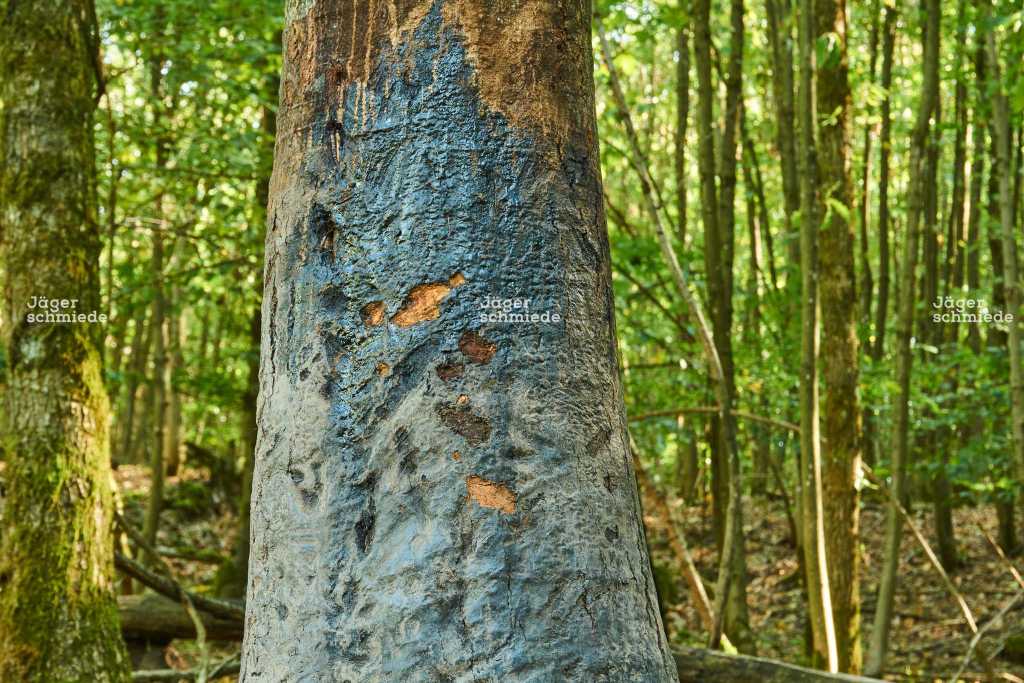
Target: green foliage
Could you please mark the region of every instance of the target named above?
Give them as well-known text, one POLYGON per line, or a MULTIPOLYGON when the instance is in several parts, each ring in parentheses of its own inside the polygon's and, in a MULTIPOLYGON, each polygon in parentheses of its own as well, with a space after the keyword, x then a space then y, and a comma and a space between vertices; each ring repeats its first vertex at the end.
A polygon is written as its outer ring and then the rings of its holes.
MULTIPOLYGON (((258 197, 258 184, 269 177, 273 139, 262 123, 276 107, 282 19, 280 3, 267 0, 183 0, 175 3, 103 1, 99 3, 107 92, 96 118, 101 219, 106 235, 103 287, 111 314, 108 343, 107 382, 123 420, 127 383, 131 374, 131 337, 150 312, 155 290, 151 261, 153 235, 160 230, 167 254, 162 282, 171 307, 169 314, 182 320, 181 363, 171 380, 175 391, 184 396, 185 437, 222 452, 241 437, 238 414, 245 393, 249 359, 257 351, 250 336, 250 320, 260 301, 265 197, 258 197), (157 144, 165 146, 164 159, 157 160, 157 144)), ((151 384, 154 372, 148 368, 134 377, 151 384)))

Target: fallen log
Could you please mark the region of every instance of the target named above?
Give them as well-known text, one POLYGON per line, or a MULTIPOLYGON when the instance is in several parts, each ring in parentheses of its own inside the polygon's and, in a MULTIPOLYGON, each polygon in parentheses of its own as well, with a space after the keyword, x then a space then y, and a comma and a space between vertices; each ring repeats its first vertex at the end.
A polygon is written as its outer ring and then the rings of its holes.
MULTIPOLYGON (((126 640, 166 643, 174 639, 192 639, 196 637, 195 623, 181 604, 160 595, 146 593, 142 595, 126 595, 118 596, 118 606, 120 615, 122 634, 126 640)), ((216 617, 204 612, 200 612, 207 640, 241 642, 243 629, 241 621, 216 617)))
POLYGON ((175 600, 183 600, 186 596, 197 609, 218 617, 236 621, 240 624, 244 621, 245 615, 244 605, 223 600, 208 598, 186 591, 178 582, 171 578, 157 574, 139 563, 115 551, 115 566, 120 572, 137 580, 155 591, 175 600))
POLYGON ((739 681, 756 681, 760 683, 882 683, 877 679, 841 674, 834 674, 805 668, 773 660, 741 655, 729 655, 719 651, 691 648, 676 648, 673 653, 676 660, 680 683, 735 683, 739 681))

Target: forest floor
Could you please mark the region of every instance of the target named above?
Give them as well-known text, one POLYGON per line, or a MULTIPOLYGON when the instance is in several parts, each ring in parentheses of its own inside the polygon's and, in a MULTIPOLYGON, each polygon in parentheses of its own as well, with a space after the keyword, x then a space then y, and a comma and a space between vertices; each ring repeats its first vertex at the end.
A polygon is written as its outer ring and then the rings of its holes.
MULTIPOLYGON (((963 614, 911 532, 905 528, 889 657, 886 666, 886 680, 949 683, 961 666, 972 636, 963 614)), ((806 627, 806 614, 795 552, 789 541, 789 530, 782 501, 752 495, 747 500, 745 533, 748 562, 748 605, 759 656, 806 665, 803 634, 806 627)), ((1020 590, 1008 568, 979 530, 979 524, 995 539, 997 519, 993 507, 958 507, 953 514, 961 566, 950 576, 967 602, 979 627, 988 623, 1020 590)), ((868 499, 861 516, 862 552, 861 592, 863 603, 862 631, 864 647, 868 643, 882 558, 885 510, 879 497, 868 499)), ((707 505, 681 508, 680 514, 692 555, 709 590, 716 571, 714 539, 707 505)), ((705 633, 680 578, 679 589, 661 591, 678 600, 666 607, 671 640, 700 647, 705 633)), ((990 653, 1000 650, 1008 634, 1024 625, 1024 602, 987 630, 982 644, 990 653)), ((664 538, 662 520, 646 517, 656 565, 672 561, 664 538)), ((1024 661, 1011 662, 1003 652, 992 662, 1000 681, 1024 681, 1024 661)), ((918 505, 912 514, 928 543, 935 544, 930 506, 918 505)), ((963 681, 986 680, 976 654, 962 676, 963 681)), ((1021 557, 1009 558, 1021 567, 1021 557)))
MULTIPOLYGON (((905 530, 891 646, 886 680, 948 683, 968 652, 971 634, 961 612, 913 536, 905 530)), ((745 530, 749 578, 748 599, 752 630, 756 637, 759 656, 795 663, 805 663, 803 636, 807 621, 796 560, 781 499, 748 495, 745 530)), ((231 501, 235 493, 210 484, 207 472, 187 466, 178 477, 169 477, 158 545, 181 583, 203 593, 215 583, 217 560, 230 556, 237 522, 231 501)), ((979 530, 979 524, 995 539, 997 522, 993 507, 957 508, 953 514, 962 567, 951 575, 980 626, 988 623, 1020 590, 1011 574, 979 530)), ((656 567, 662 575, 659 584, 668 615, 667 624, 673 642, 701 647, 705 633, 665 542, 663 520, 648 515, 645 520, 656 567)), ((865 647, 869 635, 882 556, 884 508, 879 497, 867 498, 861 516, 863 625, 865 647)), ((690 549, 707 588, 712 588, 717 563, 709 505, 677 506, 690 549)), ((149 489, 148 467, 123 465, 114 472, 129 521, 141 527, 145 496, 149 489)), ((1009 632, 1024 625, 1024 602, 991 628, 983 642, 990 653, 999 649, 1009 632)), ((174 641, 163 653, 168 667, 183 670, 193 668, 199 656, 193 641, 174 641)), ((1007 681, 1024 681, 1024 662, 1009 661, 1004 654, 996 657, 993 668, 1007 681)), ((930 506, 918 505, 912 516, 930 543, 934 543, 930 506)), ((211 644, 210 661, 217 662, 237 651, 237 644, 211 644)), ((984 680, 976 656, 964 674, 964 681, 984 680)), ((1019 566, 1024 566, 1022 557, 1010 558, 1019 566)))

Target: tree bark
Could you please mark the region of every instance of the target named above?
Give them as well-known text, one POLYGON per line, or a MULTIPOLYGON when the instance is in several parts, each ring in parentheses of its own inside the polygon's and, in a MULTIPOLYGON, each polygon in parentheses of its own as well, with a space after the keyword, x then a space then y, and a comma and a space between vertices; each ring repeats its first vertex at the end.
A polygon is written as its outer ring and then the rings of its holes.
MULTIPOLYGON (((800 188, 797 169, 798 168, 795 125, 796 117, 793 68, 792 33, 790 25, 791 0, 781 0, 782 6, 778 4, 780 0, 766 0, 767 24, 772 63, 772 91, 776 124, 776 143, 779 153, 785 211, 786 241, 788 247, 789 267, 794 271, 800 266, 799 237, 792 218, 800 211, 800 188)), ((799 281, 794 272, 790 275, 789 281, 795 284, 799 281)))
MULTIPOLYGON (((892 489, 895 500, 900 500, 904 494, 906 472, 909 456, 910 419, 909 410, 910 378, 913 358, 911 348, 915 311, 915 274, 917 259, 918 228, 922 211, 925 191, 922 164, 929 135, 931 118, 937 106, 938 94, 938 58, 940 9, 938 0, 925 0, 926 24, 923 28, 924 45, 922 94, 910 147, 910 177, 902 278, 900 287, 896 368, 897 395, 894 408, 892 479, 892 489)), ((877 675, 882 671, 887 653, 899 561, 899 550, 902 532, 902 521, 895 505, 887 508, 884 557, 874 622, 865 664, 866 675, 877 675)))
MULTIPOLYGON (((149 457, 151 481, 144 523, 143 535, 150 546, 155 546, 160 517, 163 506, 165 456, 164 458, 167 403, 169 384, 167 350, 168 342, 166 293, 164 283, 164 221, 165 217, 164 196, 161 191, 155 199, 154 205, 159 225, 153 230, 151 272, 154 287, 152 323, 154 342, 150 416, 152 433, 149 457)), ((155 40, 156 52, 149 57, 150 94, 153 100, 154 129, 161 131, 163 114, 162 85, 165 60, 159 49, 164 13, 162 5, 158 4, 154 9, 157 26, 155 40)), ((154 146, 155 166, 161 171, 167 163, 168 145, 165 134, 157 135, 154 146)))
MULTIPOLYGON (((858 214, 860 270, 859 305, 858 315, 865 324, 871 320, 871 306, 874 286, 870 259, 869 223, 870 219, 870 199, 872 144, 877 132, 876 123, 870 119, 863 131, 861 181, 858 214)), ((873 0, 871 11, 871 24, 868 42, 869 57, 868 64, 868 83, 874 85, 877 65, 880 27, 880 18, 883 3, 879 0, 873 0)), ((875 112, 872 106, 868 111, 871 116, 875 112)), ((845 33, 838 39, 845 40, 845 33)))
POLYGON ((818 122, 817 152, 822 222, 820 233, 820 293, 822 324, 822 371, 824 382, 822 481, 825 542, 839 671, 858 673, 861 668, 859 569, 859 497, 856 485, 860 465, 862 440, 860 403, 858 399, 859 361, 856 302, 855 235, 851 220, 854 206, 848 151, 850 144, 850 90, 848 78, 846 0, 816 0, 815 12, 817 40, 826 41, 829 35, 836 37, 817 67, 817 111, 829 118, 818 122))
POLYGON ((419 677, 582 681, 636 677, 652 681, 677 680, 657 608, 629 453, 616 362, 610 279, 595 126, 589 3, 528 1, 512 7, 471 0, 404 2, 391 15, 371 3, 290 1, 267 243, 258 446, 253 489, 252 548, 242 678, 384 681, 419 677), (487 296, 530 298, 530 310, 560 319, 520 326, 481 318, 487 296))
POLYGON ((7 3, 0 25, 0 223, 4 279, 1 334, 4 356, 0 418, 6 494, 0 545, 0 681, 127 681, 128 659, 120 634, 114 593, 112 528, 113 498, 109 460, 109 403, 103 383, 99 325, 46 319, 48 313, 74 316, 101 313, 99 276, 100 234, 96 213, 93 114, 98 96, 98 27, 91 2, 72 0, 58 3, 7 3), (39 308, 37 298, 68 300, 67 306, 56 310, 39 308))
MULTIPOLYGON (((687 186, 688 180, 686 156, 687 137, 690 103, 690 60, 689 27, 685 24, 676 30, 678 58, 676 73, 676 121, 674 143, 674 162, 677 223, 677 237, 680 248, 685 248, 688 222, 687 209, 687 186)), ((689 0, 680 0, 680 6, 688 15, 689 0)))
POLYGON ((140 306, 136 318, 132 343, 130 363, 126 374, 125 405, 120 425, 121 439, 120 449, 112 455, 115 463, 132 463, 137 462, 135 443, 136 407, 139 403, 137 396, 139 392, 139 384, 145 373, 151 344, 152 328, 146 306, 140 306))
MULTIPOLYGON (((712 315, 715 321, 714 334, 730 399, 730 409, 735 403, 735 372, 732 343, 732 332, 735 253, 735 196, 737 181, 737 159, 740 115, 742 110, 742 85, 744 33, 744 0, 731 0, 729 55, 724 84, 726 92, 721 141, 718 159, 718 227, 722 252, 717 304, 712 298, 712 315)), ((730 432, 715 419, 719 437, 717 441, 722 458, 728 497, 727 512, 736 518, 726 521, 733 526, 733 533, 722 538, 733 543, 729 572, 731 584, 726 605, 725 631, 740 651, 750 653, 756 652, 755 640, 750 629, 747 601, 747 571, 743 524, 742 497, 736 495, 743 489, 732 484, 731 478, 740 471, 739 452, 735 431, 730 432)))
MULTIPOLYGON (((880 83, 884 93, 881 106, 878 217, 878 243, 879 255, 878 278, 878 300, 875 308, 874 339, 871 349, 872 359, 879 362, 884 356, 884 343, 888 311, 890 280, 890 249, 889 245, 890 215, 888 198, 889 188, 891 148, 891 119, 893 55, 896 37, 895 27, 898 10, 887 4, 885 8, 885 19, 883 31, 882 66, 880 83)), ((867 449, 870 459, 872 449, 867 449)))
POLYGON ((1021 340, 1019 318, 1021 298, 1014 214, 1014 200, 1010 183, 1014 173, 1011 165, 1012 143, 1009 102, 1001 76, 1001 68, 994 27, 986 35, 986 49, 994 92, 992 125, 996 155, 993 170, 998 177, 999 199, 999 214, 1001 230, 1005 296, 1006 302, 1004 313, 1009 317, 1007 339, 1010 363, 1011 430, 1015 465, 1018 481, 1024 481, 1024 369, 1022 365, 1020 344, 1021 340))
POLYGON ((816 62, 814 44, 817 33, 814 0, 801 0, 799 33, 800 81, 798 104, 800 137, 798 143, 801 181, 800 185, 801 267, 802 282, 800 400, 801 450, 801 520, 813 665, 835 672, 837 665, 836 639, 832 613, 824 522, 822 469, 819 415, 819 373, 818 369, 820 312, 819 291, 819 197, 816 141, 817 117, 815 87, 816 62))
MULTIPOLYGON (((168 351, 167 388, 168 395, 166 417, 165 447, 166 461, 165 471, 168 476, 176 476, 183 465, 184 455, 184 446, 182 436, 182 418, 183 402, 181 393, 177 389, 175 376, 185 368, 182 347, 185 343, 183 337, 184 327, 182 323, 183 313, 179 311, 173 313, 168 319, 168 333, 169 347, 168 351)), ((174 286, 172 302, 176 302, 180 306, 181 295, 180 288, 174 286)))

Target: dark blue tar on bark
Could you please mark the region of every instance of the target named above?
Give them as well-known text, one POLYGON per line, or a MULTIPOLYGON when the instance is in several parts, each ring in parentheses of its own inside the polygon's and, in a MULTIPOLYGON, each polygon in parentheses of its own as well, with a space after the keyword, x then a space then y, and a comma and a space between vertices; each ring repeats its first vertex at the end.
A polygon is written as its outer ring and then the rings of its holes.
POLYGON ((267 238, 259 429, 252 512, 252 544, 243 671, 245 681, 675 681, 676 676, 658 613, 627 442, 616 364, 609 266, 595 128, 589 3, 582 0, 291 0, 288 4, 280 115, 267 238), (482 322, 481 302, 493 297, 530 299, 530 312, 559 314, 560 323, 482 322))

